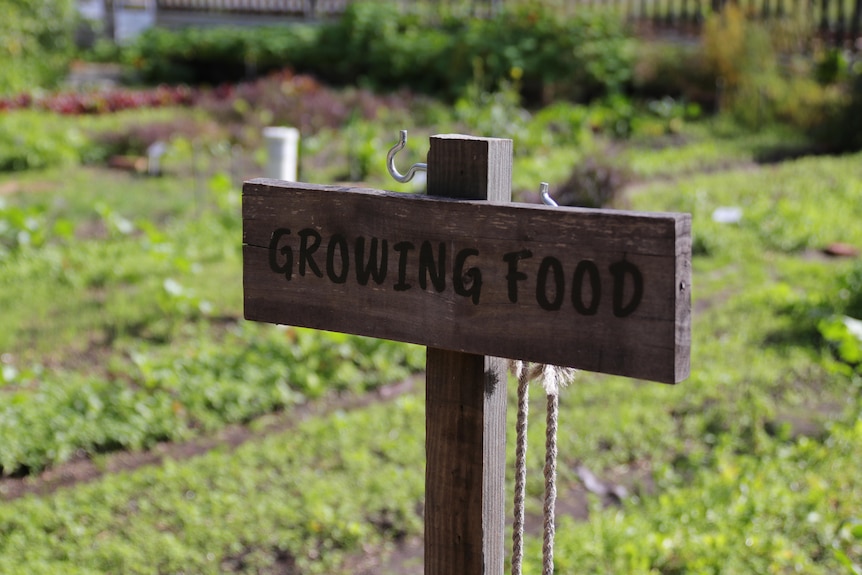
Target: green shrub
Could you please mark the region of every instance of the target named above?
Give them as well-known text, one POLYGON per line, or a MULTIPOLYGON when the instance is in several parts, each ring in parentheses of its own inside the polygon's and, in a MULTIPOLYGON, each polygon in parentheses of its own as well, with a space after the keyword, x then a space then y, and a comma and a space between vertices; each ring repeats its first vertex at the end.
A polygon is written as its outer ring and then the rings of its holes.
POLYGON ((799 65, 798 61, 791 60, 788 65, 779 65, 779 53, 776 45, 783 43, 774 30, 760 23, 747 20, 743 12, 733 4, 728 4, 722 12, 711 16, 705 25, 702 44, 707 69, 715 76, 719 85, 719 106, 743 126, 758 128, 771 123, 780 123, 810 131, 823 124, 827 117, 827 111, 837 98, 838 90, 823 80, 833 80, 838 76, 820 68, 829 67, 828 63, 812 69, 810 65, 799 65))
POLYGON ((220 83, 287 67, 311 73, 331 83, 364 85, 383 90, 405 88, 457 100, 473 84, 483 91, 494 91, 502 81, 517 79, 531 103, 556 95, 580 101, 621 91, 630 82, 633 52, 621 19, 605 11, 579 11, 575 17, 560 18, 555 11, 537 4, 508 8, 490 19, 445 19, 441 24, 413 13, 405 13, 394 3, 358 2, 350 4, 339 20, 316 27, 276 27, 251 30, 235 29, 186 30, 177 32, 155 29, 145 32, 125 54, 124 58, 146 82, 220 83))
POLYGON ((44 168, 52 166, 74 164, 81 160, 89 143, 82 133, 65 123, 58 123, 55 116, 39 112, 23 111, 0 116, 0 172, 9 171, 19 171, 44 168))
POLYGON ((631 80, 634 51, 622 21, 613 13, 600 10, 579 10, 575 16, 563 18, 553 9, 537 4, 529 4, 506 9, 492 19, 471 21, 452 60, 452 66, 459 66, 462 78, 466 67, 480 64, 484 89, 494 89, 500 81, 512 78, 514 72, 520 81, 527 103, 547 102, 559 98, 583 101, 622 91, 631 80))
POLYGON ((433 28, 416 16, 399 13, 397 5, 391 3, 363 2, 350 4, 340 19, 323 27, 317 44, 310 55, 309 63, 314 73, 327 80, 341 84, 364 84, 387 89, 408 86, 415 90, 425 92, 446 91, 450 84, 452 71, 447 69, 447 56, 451 51, 452 37, 443 31, 433 28))
POLYGON ((221 84, 291 66, 301 68, 307 57, 307 50, 317 41, 317 32, 315 28, 297 25, 288 27, 236 28, 215 28, 209 29, 191 28, 175 31, 159 28, 152 28, 143 33, 124 53, 123 58, 125 63, 133 68, 142 81, 156 83, 221 84))
POLYGON ((638 45, 636 60, 633 69, 632 88, 635 96, 649 98, 663 98, 668 96, 690 102, 695 102, 711 108, 715 105, 716 91, 716 77, 714 71, 708 66, 704 66, 704 50, 699 45, 695 47, 671 43, 655 42, 643 42, 638 45))
POLYGON ((56 85, 65 72, 66 67, 73 50, 73 35, 75 27, 74 4, 72 0, 0 0, 0 83, 0 95, 20 92, 37 87, 50 87, 56 85))
POLYGON ((841 97, 835 101, 829 101, 830 107, 827 113, 827 119, 821 124, 813 127, 814 137, 824 148, 834 152, 843 152, 854 151, 862 149, 862 69, 857 65, 858 70, 841 88, 841 97))
POLYGON ((834 84, 846 78, 849 69, 849 65, 846 57, 842 50, 835 48, 831 48, 818 55, 816 59, 815 76, 819 83, 826 84, 834 84))
POLYGON ((702 35, 705 63, 729 90, 734 90, 745 81, 748 75, 759 72, 770 63, 773 55, 771 48, 766 53, 758 52, 755 47, 763 47, 763 29, 748 22, 742 9, 732 3, 728 3, 721 12, 710 15, 705 24, 702 35))

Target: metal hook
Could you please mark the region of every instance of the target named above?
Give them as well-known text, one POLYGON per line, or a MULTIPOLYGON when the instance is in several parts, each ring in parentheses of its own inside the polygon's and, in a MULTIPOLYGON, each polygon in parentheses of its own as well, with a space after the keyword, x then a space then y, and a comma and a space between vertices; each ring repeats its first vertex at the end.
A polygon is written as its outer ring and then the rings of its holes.
POLYGON ((417 171, 427 171, 427 163, 415 163, 408 169, 406 173, 402 175, 395 166, 394 159, 396 154, 406 146, 407 130, 401 130, 398 143, 389 150, 387 157, 387 167, 390 174, 395 180, 401 183, 406 183, 411 181, 417 171))
POLYGON ((555 207, 559 207, 559 205, 551 196, 549 192, 549 184, 546 182, 540 182, 540 191, 542 200, 544 204, 550 206, 555 207))

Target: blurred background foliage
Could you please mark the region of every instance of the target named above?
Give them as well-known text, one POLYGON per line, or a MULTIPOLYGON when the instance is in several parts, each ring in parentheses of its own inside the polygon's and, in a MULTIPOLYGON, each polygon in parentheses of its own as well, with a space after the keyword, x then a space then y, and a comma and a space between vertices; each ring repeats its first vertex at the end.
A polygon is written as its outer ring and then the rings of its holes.
POLYGON ((74 34, 77 18, 74 0, 1 0, 0 6, 0 94, 16 93, 38 87, 54 88, 67 72, 68 65, 75 52, 74 34))

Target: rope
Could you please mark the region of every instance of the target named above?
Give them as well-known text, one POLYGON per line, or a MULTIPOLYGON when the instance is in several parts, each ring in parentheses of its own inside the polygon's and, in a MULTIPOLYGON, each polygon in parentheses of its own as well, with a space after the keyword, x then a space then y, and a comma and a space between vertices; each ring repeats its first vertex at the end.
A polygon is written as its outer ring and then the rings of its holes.
POLYGON ((555 522, 556 482, 556 469, 557 447, 556 439, 557 431, 558 403, 558 394, 547 394, 546 440, 546 456, 544 469, 545 489, 543 512, 544 523, 543 546, 543 575, 553 575, 554 571, 553 555, 554 551, 555 522))
POLYGON ((528 364, 518 361, 512 361, 509 366, 518 379, 518 408, 516 428, 516 462, 513 529, 512 575, 522 575, 525 506, 527 430, 529 406, 528 401, 529 380, 541 377, 547 400, 546 435, 546 455, 544 471, 545 491, 543 510, 544 531, 543 536, 543 575, 554 575, 553 554, 555 527, 557 435, 559 403, 558 399, 560 387, 566 385, 574 378, 575 370, 548 365, 536 364, 528 368, 528 364))
POLYGON ((515 455, 516 463, 514 496, 513 543, 511 566, 513 575, 521 575, 522 571, 525 510, 527 432, 529 406, 528 403, 528 394, 530 374, 522 362, 515 362, 514 370, 518 380, 518 405, 516 429, 516 446, 515 455))

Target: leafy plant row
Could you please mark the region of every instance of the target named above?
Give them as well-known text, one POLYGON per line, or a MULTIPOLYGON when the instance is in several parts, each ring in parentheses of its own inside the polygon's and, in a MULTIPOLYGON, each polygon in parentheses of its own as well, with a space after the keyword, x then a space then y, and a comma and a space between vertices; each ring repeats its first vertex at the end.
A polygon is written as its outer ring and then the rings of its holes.
POLYGON ((91 454, 121 449, 136 450, 146 448, 159 441, 184 439, 202 431, 211 432, 231 423, 247 422, 257 416, 296 405, 331 392, 346 391, 361 392, 404 377, 423 367, 424 356, 415 349, 390 342, 294 329, 284 330, 241 330, 220 341, 201 340, 199 349, 179 355, 158 348, 134 353, 133 363, 137 370, 110 378, 41 371, 23 376, 35 389, 5 390, 0 408, 0 468, 5 475, 34 472, 82 453, 91 454))
MULTIPOLYGON (((147 219, 129 220, 103 202, 96 209, 103 236, 97 239, 76 238, 75 221, 62 218, 55 220, 40 204, 0 209, 0 256, 6 273, 0 276, 0 300, 4 308, 5 331, 0 339, 0 472, 6 475, 33 472, 83 453, 145 448, 161 440, 176 440, 241 422, 330 393, 363 392, 422 369, 425 359, 419 347, 368 338, 237 322, 240 303, 239 228, 235 190, 217 177, 212 184, 217 205, 193 221, 159 227, 147 219), (28 355, 26 337, 39 350, 47 346, 61 367, 48 370, 28 355), (80 353, 88 357, 86 368, 63 368, 67 355, 80 353), (23 314, 11 309, 24 289, 34 302, 23 314), (70 350, 68 338, 92 342, 92 350, 70 350), (52 320, 73 315, 75 322, 52 320), (57 326, 71 333, 64 339, 57 326), (63 298, 51 297, 62 289, 63 298)), ((131 186, 128 195, 147 192, 131 186)))
MULTIPOLYGON (((0 171, 21 171, 102 161, 114 154, 145 154, 148 146, 155 142, 202 142, 213 148, 235 142, 249 149, 259 146, 262 128, 268 125, 293 125, 301 130, 308 149, 315 138, 342 127, 352 135, 346 141, 351 161, 364 165, 356 179, 369 169, 367 154, 385 146, 379 136, 395 129, 405 121, 433 122, 436 130, 467 129, 473 133, 514 138, 519 157, 550 146, 588 145, 596 134, 623 137, 638 133, 659 133, 681 129, 685 121, 698 117, 698 106, 685 106, 670 99, 642 110, 621 95, 588 105, 560 102, 531 114, 522 107, 517 93, 512 87, 496 93, 483 93, 471 87, 453 108, 406 92, 382 96, 363 89, 333 90, 310 76, 281 71, 255 80, 212 90, 177 91, 182 95, 189 94, 200 114, 181 116, 181 109, 147 110, 115 114, 115 119, 94 115, 84 118, 58 117, 50 111, 31 109, 13 110, 0 117, 0 171)), ((158 89, 139 103, 163 102, 158 89)))
MULTIPOLYGON (((103 159, 112 151, 109 140, 103 143, 100 130, 90 130, 69 118, 58 117, 55 113, 31 109, 23 109, 0 114, 0 172, 18 172, 56 167, 67 167, 103 159)), ((128 128, 115 127, 114 131, 127 132, 128 128)), ((130 117, 126 116, 117 126, 123 123, 127 124, 130 117)), ((141 116, 139 121, 146 122, 146 116, 141 116)), ((140 154, 147 148, 137 150, 140 154)))
POLYGON ((539 5, 513 7, 490 19, 449 19, 438 23, 414 14, 401 12, 394 3, 356 2, 337 21, 314 27, 293 26, 248 31, 233 29, 168 31, 160 29, 148 30, 123 56, 147 82, 223 83, 285 67, 311 72, 324 80, 345 84, 367 84, 383 90, 405 87, 451 99, 464 93, 467 87, 478 80, 484 89, 495 89, 501 81, 517 79, 534 98, 552 87, 577 99, 586 99, 618 91, 630 78, 633 50, 620 18, 605 11, 584 11, 575 16, 562 18, 553 9, 539 5))
MULTIPOLYGON (((89 573, 193 570, 197 573, 258 572, 287 565, 301 573, 342 573, 344 559, 421 530, 424 408, 420 399, 409 395, 396 402, 314 420, 231 452, 217 451, 186 462, 166 461, 164 465, 112 476, 43 498, 28 498, 5 504, 0 512, 0 566, 5 573, 89 573)), ((710 458, 686 468, 671 459, 673 445, 647 449, 660 455, 653 462, 657 493, 642 493, 618 507, 603 508, 598 498, 591 497, 590 522, 580 524, 563 516, 558 525, 555 558, 558 571, 576 568, 589 572, 721 571, 725 565, 762 572, 800 569, 807 573, 854 573, 862 547, 859 491, 853 487, 861 470, 855 448, 862 439, 862 424, 833 424, 823 439, 761 440, 756 454, 739 452, 740 444, 728 433, 720 433, 710 458)), ((670 399, 624 383, 581 393, 570 404, 587 399, 594 407, 564 407, 562 417, 569 422, 561 454, 568 460, 593 454, 596 430, 602 443, 614 439, 617 432, 647 427, 664 439, 661 411, 648 415, 633 397, 630 412, 592 422, 586 413, 606 404, 601 398, 625 390, 644 397, 652 410, 670 399)), ((526 556, 527 568, 539 569, 541 540, 529 538, 526 556)), ((530 489, 532 504, 541 490, 539 478, 530 489)), ((689 437, 692 446, 704 440, 703 433, 689 437)), ((528 452, 540 453, 541 436, 528 452)), ((530 469, 541 469, 539 458, 534 456, 530 469)))
POLYGON ((5 504, 0 509, 0 571, 11 574, 86 573, 248 573, 271 572, 332 573, 348 555, 357 555, 377 544, 422 530, 417 508, 423 493, 424 450, 421 438, 424 427, 424 407, 415 397, 405 397, 395 402, 352 413, 341 413, 295 425, 295 429, 240 446, 235 452, 216 451, 190 461, 166 461, 162 466, 109 476, 96 483, 66 490, 45 498, 29 498, 5 504))
MULTIPOLYGON (((641 503, 603 511, 594 499, 589 523, 581 524, 564 517, 557 528, 555 566, 562 572, 651 574, 656 573, 761 573, 856 574, 862 566, 862 500, 854 482, 862 471, 857 449, 862 437, 862 422, 846 425, 835 425, 823 443, 804 438, 788 444, 770 446, 766 452, 755 455, 735 453, 725 446, 717 449, 715 466, 700 467, 682 479, 670 468, 656 468, 660 494, 644 497, 641 503)), ((540 571, 541 541, 532 540, 526 551, 527 566, 540 571)))
POLYGON ((152 89, 143 90, 115 89, 85 92, 69 92, 35 97, 29 93, 25 92, 13 97, 0 98, 0 112, 24 109, 36 109, 49 111, 64 115, 99 114, 117 112, 123 110, 172 106, 188 106, 195 102, 195 94, 189 87, 181 86, 162 86, 152 89))

